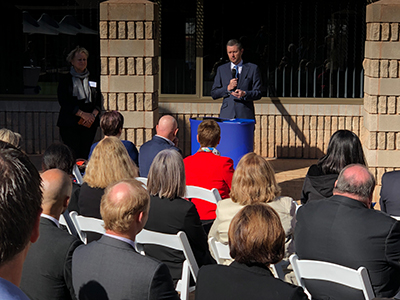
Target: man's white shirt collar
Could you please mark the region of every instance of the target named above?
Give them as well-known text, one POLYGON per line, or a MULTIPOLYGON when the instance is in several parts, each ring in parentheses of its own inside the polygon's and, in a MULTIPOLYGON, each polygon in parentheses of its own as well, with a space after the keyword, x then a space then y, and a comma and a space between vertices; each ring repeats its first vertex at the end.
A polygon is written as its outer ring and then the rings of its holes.
POLYGON ((106 233, 104 235, 121 241, 125 242, 129 244, 135 249, 136 249, 135 246, 135 242, 127 238, 106 233))
MULTIPOLYGON (((243 65, 243 60, 241 60, 239 64, 237 66, 238 66, 238 70, 239 74, 241 73, 243 65)), ((235 64, 231 62, 231 69, 233 69, 236 65, 235 64)))
POLYGON ((175 146, 175 144, 170 140, 169 139, 159 135, 156 135, 156 136, 161 138, 167 141, 170 145, 175 146))
POLYGON ((43 213, 42 212, 41 217, 42 217, 50 220, 54 222, 59 229, 60 227, 59 220, 58 220, 51 216, 43 213))

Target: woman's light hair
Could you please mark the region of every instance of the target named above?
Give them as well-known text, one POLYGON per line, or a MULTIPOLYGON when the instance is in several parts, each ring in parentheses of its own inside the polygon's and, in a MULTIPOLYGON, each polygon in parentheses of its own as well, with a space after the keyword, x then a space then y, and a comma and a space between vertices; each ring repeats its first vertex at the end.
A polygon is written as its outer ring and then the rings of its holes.
POLYGON ((270 202, 280 195, 280 188, 277 183, 274 171, 266 159, 252 152, 242 157, 234 173, 232 180, 232 186, 230 194, 232 201, 242 205, 246 205, 261 202, 270 202))
POLYGON ((169 149, 160 151, 152 162, 149 172, 147 187, 150 194, 151 195, 173 199, 179 197, 184 197, 186 192, 186 184, 184 164, 181 154, 175 150, 169 149))
POLYGON ((264 203, 257 203, 248 205, 238 212, 231 221, 228 233, 229 238, 230 254, 237 262, 247 264, 257 263, 266 265, 275 264, 282 260, 284 255, 285 233, 278 215, 274 209, 264 203))
POLYGON ((150 197, 143 184, 135 179, 126 179, 112 184, 107 187, 101 200, 100 211, 102 218, 104 221, 104 226, 106 230, 110 230, 121 233, 129 231, 131 227, 134 216, 141 212, 148 213, 150 201, 150 197), (113 191, 116 186, 124 183, 130 191, 124 195, 123 201, 120 200, 113 191))
POLYGON ((138 168, 129 156, 129 155, 125 147, 117 137, 112 136, 101 140, 94 149, 87 166, 84 180, 91 188, 106 188, 109 184, 128 178, 134 178, 138 176, 138 168))
POLYGON ((21 135, 6 128, 1 128, 0 131, 0 140, 8 143, 18 148, 20 147, 20 145, 21 135))
POLYGON ((72 59, 74 58, 77 53, 84 53, 86 56, 87 59, 89 57, 89 53, 85 48, 78 46, 72 50, 67 56, 66 61, 67 59, 67 62, 71 63, 72 59))

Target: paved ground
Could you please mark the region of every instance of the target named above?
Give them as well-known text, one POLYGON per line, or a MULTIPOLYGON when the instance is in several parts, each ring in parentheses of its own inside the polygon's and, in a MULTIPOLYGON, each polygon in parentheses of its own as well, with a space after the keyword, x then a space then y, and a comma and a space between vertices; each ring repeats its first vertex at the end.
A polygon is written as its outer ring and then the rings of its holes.
POLYGON ((305 176, 309 167, 318 161, 315 159, 268 159, 275 171, 277 180, 282 190, 281 195, 284 196, 289 196, 296 200, 300 200, 301 192, 305 176))

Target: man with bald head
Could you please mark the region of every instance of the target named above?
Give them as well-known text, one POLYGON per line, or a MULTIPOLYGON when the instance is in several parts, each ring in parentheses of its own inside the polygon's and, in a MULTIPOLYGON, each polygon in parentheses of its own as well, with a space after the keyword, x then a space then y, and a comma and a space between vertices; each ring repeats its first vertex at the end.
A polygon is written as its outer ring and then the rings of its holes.
MULTIPOLYGON (((296 252, 300 259, 309 259, 330 262, 356 269, 362 266, 366 266, 376 297, 394 297, 400 288, 400 223, 383 212, 373 210, 371 205, 375 183, 375 179, 365 166, 355 164, 346 166, 341 172, 335 184, 332 197, 323 200, 309 201, 298 210, 295 237, 296 252)), ((360 299, 360 291, 356 291, 346 287, 335 285, 321 281, 308 280, 305 285, 315 299, 360 299)))
POLYGON ((75 237, 60 228, 59 221, 60 215, 66 210, 71 193, 72 183, 68 174, 61 170, 57 169, 50 169, 41 174, 43 184, 42 189, 43 193, 42 212, 40 222, 40 236, 37 242, 31 246, 24 265, 21 283, 21 289, 28 295, 31 300, 40 299, 44 300, 49 299, 76 299, 72 285, 71 269, 72 253, 82 242, 75 237))
POLYGON ((100 210, 106 232, 101 239, 80 247, 74 252, 72 265, 73 283, 76 294, 79 299, 170 299, 178 300, 178 296, 174 288, 171 276, 166 265, 148 256, 144 256, 136 252, 134 243, 136 235, 142 230, 147 220, 150 202, 149 194, 139 181, 132 179, 115 183, 107 187, 101 201, 100 210))
POLYGON ((181 151, 178 147, 178 137, 177 139, 178 126, 177 121, 170 115, 165 115, 160 118, 158 123, 156 126, 156 135, 149 141, 143 144, 140 149, 139 156, 139 169, 141 177, 147 177, 151 164, 153 161, 155 156, 161 151, 165 149, 173 149, 181 153, 181 151))

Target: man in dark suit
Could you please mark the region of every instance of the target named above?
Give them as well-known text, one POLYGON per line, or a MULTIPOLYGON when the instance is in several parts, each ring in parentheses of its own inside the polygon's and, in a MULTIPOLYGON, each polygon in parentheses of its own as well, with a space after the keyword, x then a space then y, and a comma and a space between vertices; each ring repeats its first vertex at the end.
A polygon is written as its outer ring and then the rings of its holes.
POLYGON ((40 175, 27 156, 10 144, 0 140, 0 217, 1 221, 0 240, 0 300, 30 300, 19 288, 22 270, 25 259, 31 244, 36 242, 39 236, 39 224, 41 209, 42 196, 40 175))
POLYGON ((31 300, 76 299, 72 285, 71 269, 72 253, 82 242, 64 230, 60 228, 59 221, 60 215, 66 210, 71 193, 72 186, 72 182, 67 173, 58 169, 51 169, 46 171, 41 175, 43 182, 43 196, 42 211, 40 222, 40 236, 38 241, 31 248, 28 254, 24 265, 21 282, 21 289, 28 295, 31 300))
MULTIPOLYGON (((320 260, 334 263, 355 269, 363 266, 367 268, 376 297, 392 297, 397 293, 400 287, 400 223, 386 214, 382 212, 371 209, 372 197, 375 185, 375 179, 365 166, 359 165, 349 165, 342 170, 335 184, 332 198, 308 202, 300 208, 297 214, 297 222, 295 231, 296 251, 300 259, 320 260)), ((318 281, 310 281, 307 287, 312 295, 319 300, 329 296, 329 299, 345 299, 338 293, 344 293, 346 299, 356 299, 349 294, 350 290, 318 281)))
POLYGON ((240 42, 236 40, 230 40, 227 44, 227 52, 230 62, 218 67, 217 72, 211 92, 212 99, 224 98, 220 111, 220 117, 231 119, 235 118, 250 119, 255 119, 255 113, 253 101, 261 99, 261 77, 257 65, 250 63, 243 63, 242 56, 244 50, 240 42))
POLYGON ((147 256, 143 256, 135 251, 134 241, 136 236, 143 228, 148 216, 149 204, 149 194, 139 181, 132 179, 118 182, 107 187, 101 202, 101 213, 106 231, 101 239, 80 247, 74 253, 72 263, 73 286, 78 299, 179 299, 174 287, 171 276, 166 265, 147 256))
POLYGON ((382 177, 382 185, 380 193, 380 206, 382 211, 394 216, 400 216, 400 197, 398 184, 400 183, 400 171, 394 171, 385 173, 382 177))
POLYGON ((165 115, 159 119, 159 121, 156 127, 156 135, 149 141, 143 144, 140 149, 139 158, 139 171, 141 177, 147 177, 152 162, 155 156, 161 151, 165 149, 173 149, 179 152, 181 152, 179 148, 177 148, 178 142, 177 134, 178 130, 178 125, 176 120, 170 115, 165 115))

